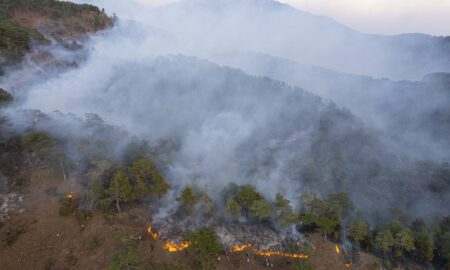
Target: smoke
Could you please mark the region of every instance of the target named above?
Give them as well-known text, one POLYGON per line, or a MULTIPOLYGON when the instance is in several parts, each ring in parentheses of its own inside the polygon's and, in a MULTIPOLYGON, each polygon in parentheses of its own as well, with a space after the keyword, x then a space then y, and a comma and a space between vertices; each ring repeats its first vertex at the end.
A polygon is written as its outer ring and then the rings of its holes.
MULTIPOLYGON (((37 109, 47 114, 57 110, 65 114, 82 115, 93 112, 112 125, 155 144, 161 139, 168 139, 176 144, 167 168, 167 176, 175 190, 169 197, 172 202, 177 192, 189 184, 206 191, 216 200, 227 183, 252 184, 270 200, 280 191, 293 202, 303 191, 312 190, 322 195, 339 190, 347 191, 367 212, 379 207, 387 209, 395 200, 389 181, 395 174, 399 186, 408 183, 410 177, 400 174, 413 168, 416 159, 449 160, 447 128, 436 134, 435 124, 428 122, 429 126, 415 122, 428 113, 443 113, 443 119, 448 122, 448 111, 439 111, 448 105, 448 88, 428 89, 429 85, 423 82, 397 82, 341 73, 343 72, 398 79, 419 79, 431 71, 450 71, 448 40, 426 36, 409 36, 387 37, 362 34, 324 17, 318 17, 270 0, 224 1, 189 0, 155 9, 146 9, 132 1, 93 1, 118 15, 119 19, 114 27, 81 42, 84 49, 70 50, 59 47, 49 49, 58 62, 77 64, 54 70, 50 64, 40 71, 26 63, 24 69, 8 73, 0 85, 13 93, 17 100, 10 112, 16 126, 27 128, 17 115, 18 110, 37 109), (434 50, 422 52, 420 48, 426 45, 434 50), (402 137, 406 127, 412 130, 402 137), (374 201, 381 201, 377 207, 373 205, 374 201)), ((413 199, 423 204, 420 208, 429 211, 442 208, 449 199, 448 192, 440 202, 431 201, 426 184, 415 179, 413 184, 426 193, 422 200, 417 200, 417 193, 406 195, 399 204, 403 206, 414 204, 413 199)), ((68 120, 62 124, 45 127, 55 133, 86 133, 86 126, 78 120, 68 120)), ((117 152, 126 142, 117 142, 117 152)), ((169 211, 173 204, 162 210, 169 211)))

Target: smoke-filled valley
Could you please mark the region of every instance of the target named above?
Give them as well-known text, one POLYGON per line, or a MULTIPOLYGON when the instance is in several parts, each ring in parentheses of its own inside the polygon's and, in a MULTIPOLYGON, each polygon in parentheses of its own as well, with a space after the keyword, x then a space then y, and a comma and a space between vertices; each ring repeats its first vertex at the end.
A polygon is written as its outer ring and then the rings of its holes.
MULTIPOLYGON (((0 0, 5 15, 0 22, 2 71, 0 79, 1 132, 0 225, 19 242, 4 244, 19 246, 29 232, 17 228, 22 214, 27 212, 26 196, 33 198, 34 180, 44 170, 60 179, 55 192, 50 185, 44 193, 60 196, 59 215, 71 217, 82 213, 82 231, 93 229, 102 211, 106 220, 124 232, 128 219, 143 223, 149 241, 162 241, 162 252, 125 234, 118 236, 119 249, 135 258, 140 251, 142 259, 124 262, 121 254, 104 248, 107 260, 92 266, 81 254, 72 267, 127 269, 125 265, 147 269, 178 269, 163 251, 188 252, 175 261, 188 269, 258 269, 265 266, 280 269, 337 269, 349 267, 357 269, 384 269, 407 267, 411 269, 445 269, 450 266, 449 243, 450 170, 449 166, 450 100, 450 38, 415 34, 395 36, 367 35, 353 30, 329 18, 316 16, 270 0, 186 0, 153 9, 122 1, 79 1, 106 7, 106 12, 89 5, 60 4, 57 0, 46 6, 26 6, 29 1, 0 0), (29 38, 27 46, 11 49, 11 27, 29 38), (38 14, 40 27, 30 30, 20 20, 26 12, 38 14), (68 10, 85 14, 86 25, 69 16, 68 10), (328 255, 326 247, 331 247, 336 261, 320 261, 328 255), (235 254, 245 249, 245 257, 235 254)), ((67 260, 52 260, 56 270, 67 264, 67 260)))

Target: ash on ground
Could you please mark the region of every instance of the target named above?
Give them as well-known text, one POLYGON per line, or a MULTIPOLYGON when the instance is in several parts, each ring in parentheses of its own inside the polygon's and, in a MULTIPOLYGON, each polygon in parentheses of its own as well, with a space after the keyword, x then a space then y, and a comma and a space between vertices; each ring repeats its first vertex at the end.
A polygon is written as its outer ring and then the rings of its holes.
POLYGON ((312 248, 312 244, 309 242, 300 234, 296 235, 280 233, 272 228, 263 224, 244 224, 236 223, 238 224, 222 225, 215 228, 216 234, 219 242, 227 249, 232 250, 237 246, 238 247, 249 244, 261 251, 278 251, 282 253, 302 253, 309 252, 312 248))
MULTIPOLYGON (((268 251, 292 254, 302 254, 309 253, 312 249, 313 245, 300 234, 295 234, 281 233, 268 225, 260 224, 236 223, 231 224, 216 224, 212 226, 216 233, 217 241, 222 245, 225 250, 233 251, 236 246, 240 247, 251 244, 252 247, 264 252, 268 251)), ((198 229, 190 227, 187 222, 178 222, 173 218, 166 218, 163 223, 162 221, 152 224, 152 231, 157 233, 159 239, 165 242, 170 242, 181 243, 187 239, 183 235, 188 231, 198 229)))

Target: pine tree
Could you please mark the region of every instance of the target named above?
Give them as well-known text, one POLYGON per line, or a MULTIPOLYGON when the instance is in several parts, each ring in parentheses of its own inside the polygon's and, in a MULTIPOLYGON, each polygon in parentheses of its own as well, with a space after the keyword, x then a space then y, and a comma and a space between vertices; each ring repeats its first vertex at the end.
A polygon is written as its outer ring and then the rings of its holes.
POLYGON ((167 192, 170 188, 171 187, 169 183, 158 173, 156 173, 153 177, 152 184, 150 185, 150 189, 149 189, 151 193, 157 195, 159 199, 166 194, 167 194, 167 192))
POLYGON ((359 245, 361 241, 368 237, 369 231, 369 225, 366 221, 361 218, 351 224, 349 229, 348 234, 352 241, 355 245, 359 245))
POLYGON ((272 208, 271 208, 269 203, 267 203, 264 199, 261 199, 253 201, 250 207, 250 213, 256 217, 261 221, 265 218, 270 217, 272 213, 272 208))
POLYGON ((119 170, 114 175, 109 187, 108 192, 110 198, 116 202, 116 207, 120 215, 121 211, 120 206, 120 202, 127 202, 132 200, 133 198, 132 187, 129 182, 129 178, 127 176, 123 171, 119 170))
POLYGON ((277 193, 275 202, 274 203, 275 208, 277 213, 276 212, 275 220, 278 224, 284 227, 286 227, 292 224, 296 223, 299 218, 300 217, 296 214, 295 214, 289 200, 285 199, 283 195, 279 193, 277 193))
POLYGON ((424 259, 428 261, 432 261, 434 257, 433 248, 433 243, 431 238, 429 234, 426 229, 423 229, 422 231, 416 234, 415 244, 417 252, 420 258, 424 259))
POLYGON ((259 193, 254 190, 254 188, 248 185, 245 185, 240 188, 237 196, 236 197, 236 201, 244 211, 245 215, 250 209, 250 207, 254 201, 259 200, 264 198, 259 194, 259 193))
POLYGON ((390 230, 388 229, 386 229, 381 232, 381 233, 377 235, 376 240, 376 245, 377 245, 383 250, 384 254, 385 256, 386 254, 386 252, 394 245, 395 241, 395 240, 390 230))
POLYGON ((404 226, 395 236, 395 245, 400 248, 400 250, 412 251, 415 250, 414 241, 414 235, 412 231, 408 228, 404 226))
POLYGON ((128 170, 131 174, 135 180, 134 192, 137 197, 142 197, 146 195, 150 192, 149 186, 154 178, 158 173, 156 168, 154 164, 148 160, 144 158, 139 159, 134 161, 132 166, 128 167, 128 170))
POLYGON ((176 198, 176 201, 180 202, 182 206, 187 213, 190 213, 193 207, 194 207, 198 200, 198 196, 193 193, 192 189, 189 186, 184 189, 181 192, 180 196, 176 198))
POLYGON ((228 214, 235 215, 239 215, 241 210, 241 209, 239 205, 233 198, 229 198, 229 199, 226 203, 226 211, 228 214))

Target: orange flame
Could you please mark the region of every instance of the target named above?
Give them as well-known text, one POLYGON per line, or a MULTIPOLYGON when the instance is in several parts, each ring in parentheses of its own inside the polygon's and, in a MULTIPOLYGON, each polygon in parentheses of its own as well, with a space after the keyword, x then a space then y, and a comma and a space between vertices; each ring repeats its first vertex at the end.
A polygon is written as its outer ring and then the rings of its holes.
POLYGON ((351 263, 347 264, 345 264, 346 267, 350 267, 351 265, 351 263))
POLYGON ((236 252, 241 251, 246 248, 249 247, 253 246, 251 245, 253 244, 248 244, 240 246, 236 245, 233 250, 229 251, 232 252, 236 252))
MULTIPOLYGON (((164 244, 163 243, 163 248, 168 250, 171 252, 175 252, 183 250, 189 246, 190 244, 190 243, 186 241, 181 243, 180 245, 177 244, 173 241, 172 241, 164 244)), ((158 234, 152 231, 152 227, 150 225, 147 230, 154 239, 159 239, 159 238, 158 234)))
MULTIPOLYGON (((250 243, 249 244, 245 244, 241 246, 236 245, 230 252, 236 252, 241 251, 248 247, 252 247, 252 248, 257 255, 264 256, 270 256, 275 255, 293 258, 303 258, 305 259, 309 257, 308 255, 291 253, 284 253, 277 251, 266 251, 264 252, 257 249, 250 243)), ((190 246, 190 242, 186 241, 182 242, 179 244, 175 243, 175 241, 169 241, 171 242, 164 243, 162 247, 167 250, 171 252, 176 252, 181 251, 189 247, 190 246)), ((147 230, 151 235, 154 239, 159 239, 159 238, 158 234, 152 231, 152 227, 150 225, 147 230)))
POLYGON ((159 239, 158 234, 153 232, 152 233, 152 228, 150 225, 148 228, 148 232, 151 234, 154 239, 159 239))
POLYGON ((296 258, 301 258, 306 259, 309 257, 308 255, 291 253, 284 253, 277 251, 265 251, 265 252, 258 250, 255 248, 253 248, 256 254, 262 256, 268 256, 277 255, 285 257, 296 258))
POLYGON ((340 251, 338 245, 334 246, 336 247, 336 250, 337 254, 340 254, 340 251))
POLYGON ((66 195, 65 197, 68 198, 72 198, 73 197, 72 192, 71 193, 66 195))
POLYGON ((186 241, 181 243, 180 245, 177 244, 173 241, 166 243, 163 246, 163 248, 169 250, 171 252, 176 252, 181 251, 189 247, 190 243, 186 241))

